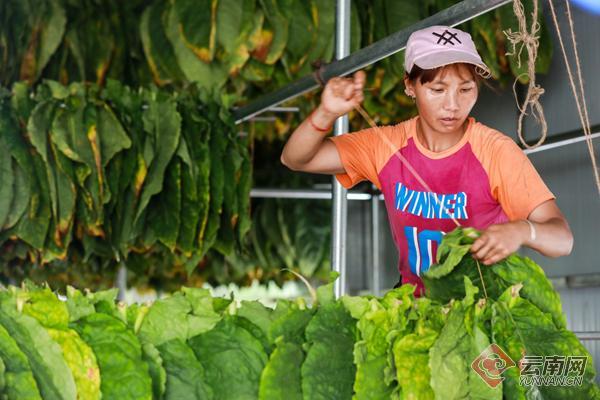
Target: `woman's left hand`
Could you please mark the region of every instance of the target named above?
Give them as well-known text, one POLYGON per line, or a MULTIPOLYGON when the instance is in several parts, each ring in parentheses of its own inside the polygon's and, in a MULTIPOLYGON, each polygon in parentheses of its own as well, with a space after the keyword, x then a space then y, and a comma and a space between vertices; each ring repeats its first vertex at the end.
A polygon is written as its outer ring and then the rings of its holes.
POLYGON ((492 265, 502 260, 518 250, 529 236, 529 225, 524 221, 520 220, 511 222, 489 226, 473 244, 470 250, 474 258, 480 260, 486 265, 492 265))

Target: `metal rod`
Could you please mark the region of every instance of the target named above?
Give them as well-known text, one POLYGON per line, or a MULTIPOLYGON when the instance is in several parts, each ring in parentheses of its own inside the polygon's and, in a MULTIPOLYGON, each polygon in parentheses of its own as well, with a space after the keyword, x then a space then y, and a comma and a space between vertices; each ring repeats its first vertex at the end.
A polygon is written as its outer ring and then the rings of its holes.
POLYGON ((378 196, 372 196, 371 203, 371 240, 372 244, 371 246, 372 253, 371 257, 372 279, 372 293, 377 296, 379 296, 381 291, 381 281, 380 277, 381 273, 380 250, 380 247, 379 204, 378 196))
POLYGON ((255 116, 250 119, 250 121, 261 122, 275 122, 277 118, 273 117, 269 117, 255 116))
POLYGON ((573 331, 573 332, 577 337, 580 340, 600 340, 600 332, 596 331, 592 331, 584 332, 573 331))
POLYGON ((292 112, 294 113, 299 112, 299 107, 272 107, 268 109, 265 111, 272 112, 282 112, 280 113, 292 112))
MULTIPOLYGON (((331 190, 304 189, 306 190, 288 189, 255 188, 251 190, 250 196, 253 198, 275 198, 298 199, 315 199, 330 200, 334 197, 331 190)), ((371 194, 367 193, 347 192, 347 200, 358 200, 362 201, 371 200, 372 196, 371 194)))
MULTIPOLYGON (((574 138, 562 140, 554 143, 549 143, 538 147, 533 149, 527 149, 523 151, 528 154, 544 151, 564 146, 584 141, 587 139, 585 135, 582 134, 574 138)), ((600 137, 600 132, 591 135, 592 140, 600 137)))
MULTIPOLYGON (((347 293, 346 254, 347 212, 347 190, 333 177, 332 225, 331 264, 333 270, 339 273, 339 277, 334 283, 334 292, 337 299, 347 293)), ((336 13, 336 44, 335 53, 336 59, 340 60, 348 56, 350 52, 350 22, 351 4, 350 0, 337 0, 336 13)), ((349 131, 349 118, 347 114, 336 120, 334 128, 334 136, 339 136, 349 131)))
POLYGON ((121 260, 117 273, 115 285, 119 290, 117 296, 117 301, 124 301, 126 296, 127 288, 127 269, 124 262, 121 260))
MULTIPOLYGON (((455 26, 508 3, 513 0, 463 0, 463 1, 420 21, 358 51, 349 56, 337 57, 338 61, 334 61, 323 68, 321 75, 326 81, 332 77, 339 76, 345 76, 372 64, 404 49, 409 36, 413 31, 434 25, 440 25, 455 26)), ((319 86, 312 74, 291 83, 276 91, 261 97, 249 104, 232 111, 236 123, 240 123, 272 107, 294 98, 312 90, 319 86)))

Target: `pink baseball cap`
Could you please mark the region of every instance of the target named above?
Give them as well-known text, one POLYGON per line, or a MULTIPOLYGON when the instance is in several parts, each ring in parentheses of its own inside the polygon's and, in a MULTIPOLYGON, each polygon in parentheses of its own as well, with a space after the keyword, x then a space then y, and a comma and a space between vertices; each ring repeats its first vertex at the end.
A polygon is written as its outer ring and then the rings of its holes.
POLYGON ((433 26, 413 32, 410 36, 406 46, 404 66, 407 73, 409 74, 415 64, 423 69, 432 69, 455 63, 467 63, 475 65, 477 73, 484 78, 489 78, 491 74, 490 70, 481 58, 470 35, 466 32, 446 26, 433 26))

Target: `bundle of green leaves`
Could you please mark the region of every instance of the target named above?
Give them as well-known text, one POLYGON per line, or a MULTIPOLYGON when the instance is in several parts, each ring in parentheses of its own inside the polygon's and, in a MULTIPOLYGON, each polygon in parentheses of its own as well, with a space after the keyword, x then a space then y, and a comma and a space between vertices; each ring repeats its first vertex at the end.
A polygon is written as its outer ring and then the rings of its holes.
POLYGON ((116 290, 84 293, 69 287, 65 300, 60 300, 48 287, 29 284, 0 291, 0 398, 10 399, 205 399, 316 400, 349 399, 600 399, 600 391, 594 382, 595 372, 591 357, 572 332, 565 329, 560 300, 537 265, 516 256, 491 268, 498 290, 486 287, 488 296, 463 268, 471 266, 469 252, 463 253, 473 239, 471 230, 457 230, 447 235, 440 247, 441 263, 432 268, 427 281, 440 280, 427 288, 432 297, 414 298, 414 286, 405 285, 380 296, 334 296, 333 281, 312 292, 312 305, 308 307, 304 298, 281 300, 271 309, 258 302, 211 297, 207 290, 184 288, 149 305, 115 303, 116 290), (587 357, 587 367, 581 370, 578 384, 571 386, 546 386, 542 383, 529 384, 520 381, 521 369, 518 365, 503 369, 484 363, 502 381, 491 387, 471 365, 493 344, 503 349, 516 364, 524 357, 587 357), (441 281, 453 285, 460 281, 461 296, 445 302, 441 281))
POLYGON ((251 162, 246 142, 238 136, 224 100, 211 96, 193 86, 179 92, 170 92, 154 88, 133 90, 115 81, 109 81, 104 88, 76 83, 66 86, 47 80, 31 91, 24 83, 16 83, 10 91, 0 88, 0 150, 3 154, 0 171, 0 244, 3 249, 3 267, 10 276, 10 269, 58 265, 86 269, 93 264, 100 271, 114 270, 121 261, 133 257, 145 257, 148 264, 162 265, 165 257, 170 256, 190 272, 210 249, 229 255, 240 243, 250 227, 251 162))

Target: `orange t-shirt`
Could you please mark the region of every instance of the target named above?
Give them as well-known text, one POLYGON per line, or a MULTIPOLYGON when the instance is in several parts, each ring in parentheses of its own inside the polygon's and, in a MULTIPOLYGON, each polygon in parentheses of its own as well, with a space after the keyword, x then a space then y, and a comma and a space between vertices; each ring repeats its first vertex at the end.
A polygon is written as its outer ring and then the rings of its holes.
POLYGON ((456 219, 461 225, 484 229, 493 224, 526 218, 540 204, 555 197, 549 190, 523 151, 507 136, 469 118, 466 132, 458 143, 443 152, 433 152, 425 148, 416 138, 416 124, 419 116, 396 125, 365 129, 355 133, 346 134, 331 138, 337 149, 346 172, 335 176, 344 187, 349 188, 361 181, 368 180, 377 186, 383 193, 393 237, 398 249, 400 258, 399 268, 403 283, 417 284, 417 294, 421 295, 423 288, 420 277, 435 261, 435 255, 443 234, 454 229, 456 219), (427 191, 403 163, 401 157, 405 158, 418 173, 431 190, 427 191))

